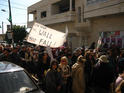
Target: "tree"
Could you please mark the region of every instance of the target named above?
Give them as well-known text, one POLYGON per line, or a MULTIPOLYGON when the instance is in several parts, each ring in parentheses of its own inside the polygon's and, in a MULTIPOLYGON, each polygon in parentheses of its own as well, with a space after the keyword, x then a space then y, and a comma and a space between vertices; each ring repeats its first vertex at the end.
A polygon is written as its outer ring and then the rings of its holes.
MULTIPOLYGON (((14 25, 12 30, 13 32, 13 37, 14 43, 18 44, 22 42, 23 41, 27 34, 27 32, 25 26, 18 26, 14 25)), ((8 37, 8 34, 6 33, 5 39, 9 44, 12 43, 12 39, 11 41, 8 37)))

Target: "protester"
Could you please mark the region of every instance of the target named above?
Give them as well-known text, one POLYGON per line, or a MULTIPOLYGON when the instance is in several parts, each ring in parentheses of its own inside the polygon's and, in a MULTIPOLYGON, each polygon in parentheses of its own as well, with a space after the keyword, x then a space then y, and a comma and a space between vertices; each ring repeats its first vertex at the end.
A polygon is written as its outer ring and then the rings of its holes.
POLYGON ((61 88, 62 80, 61 75, 57 70, 58 66, 58 62, 55 60, 54 59, 51 63, 50 69, 48 71, 46 75, 46 93, 61 93, 61 88))
POLYGON ((48 51, 44 51, 40 57, 39 56, 39 60, 41 64, 42 70, 41 68, 42 72, 43 77, 44 75, 49 68, 50 66, 50 62, 51 60, 47 52, 48 51))
POLYGON ((91 91, 90 88, 90 87, 92 83, 91 79, 92 81, 93 67, 96 62, 96 61, 93 56, 91 51, 87 51, 85 54, 85 56, 86 60, 84 69, 85 75, 85 76, 86 89, 88 89, 84 92, 89 93, 91 91))
POLYGON ((72 65, 76 63, 74 62, 76 62, 78 57, 81 55, 82 55, 82 48, 78 48, 74 50, 72 57, 72 65))
POLYGON ((3 61, 9 61, 10 60, 9 57, 10 50, 6 48, 5 47, 3 51, 0 55, 0 60, 3 61))
POLYGON ((25 61, 27 66, 27 70, 28 72, 33 74, 34 72, 33 59, 33 55, 32 48, 28 47, 26 50, 25 55, 25 61))
POLYGON ((95 49, 95 44, 97 43, 93 42, 92 43, 89 48, 90 49, 95 49))
POLYGON ((122 81, 121 82, 117 87, 115 90, 115 93, 124 93, 124 80, 122 81))
POLYGON ((121 51, 120 58, 119 56, 118 63, 118 72, 121 73, 124 71, 124 51, 121 51))
POLYGON ((40 64, 38 51, 34 51, 33 54, 33 60, 32 58, 34 70, 34 73, 37 77, 37 75, 40 71, 40 66, 39 68, 40 64))
POLYGON ((93 42, 91 46, 87 48, 83 47, 79 47, 77 48, 73 51, 67 46, 63 46, 59 48, 51 48, 51 50, 53 54, 53 58, 57 60, 59 62, 53 61, 51 62, 50 54, 49 56, 48 53, 49 51, 45 49, 46 48, 42 46, 28 45, 18 45, 14 47, 13 47, 9 45, 0 45, 0 60, 3 61, 9 61, 25 68, 29 73, 33 77, 39 82, 41 82, 41 87, 43 90, 47 90, 47 92, 46 93, 82 93, 113 93, 115 92, 110 92, 111 89, 117 93, 123 93, 123 83, 124 74, 123 76, 124 70, 124 53, 123 49, 119 49, 116 45, 110 46, 110 47, 105 44, 100 48, 95 49, 95 42, 93 42), (113 87, 111 88, 110 86, 113 82, 113 87), (55 67, 56 69, 53 68, 55 67), (47 85, 48 87, 45 86, 47 85))
POLYGON ((118 75, 118 66, 117 57, 119 56, 119 52, 120 52, 117 47, 113 46, 112 48, 112 45, 108 51, 108 60, 109 60, 113 70, 114 70, 114 79, 115 81, 118 75))
POLYGON ((19 50, 20 62, 22 67, 26 68, 26 67, 25 54, 26 50, 26 46, 22 45, 21 49, 19 50))
POLYGON ((14 47, 16 48, 13 48, 11 52, 9 54, 9 61, 14 63, 15 64, 20 65, 20 59, 18 51, 18 48, 14 47))
POLYGON ((72 64, 72 54, 70 52, 67 56, 68 62, 68 64, 71 68, 72 64))
POLYGON ((61 74, 62 76, 62 93, 68 93, 69 89, 67 88, 69 87, 68 84, 69 83, 68 80, 70 76, 71 72, 70 74, 70 68, 68 64, 68 60, 66 56, 63 56, 61 59, 58 70, 61 74))
POLYGON ((93 72, 93 86, 95 93, 110 93, 111 89, 110 85, 111 85, 114 80, 114 72, 112 68, 106 55, 101 55, 98 61, 94 67, 93 72))
POLYGON ((116 80, 115 85, 115 89, 124 79, 124 70, 123 73, 119 74, 119 75, 116 80))
POLYGON ((85 93, 85 81, 84 68, 86 60, 82 55, 78 57, 77 61, 72 67, 72 81, 73 79, 72 84, 72 92, 75 93, 85 93))

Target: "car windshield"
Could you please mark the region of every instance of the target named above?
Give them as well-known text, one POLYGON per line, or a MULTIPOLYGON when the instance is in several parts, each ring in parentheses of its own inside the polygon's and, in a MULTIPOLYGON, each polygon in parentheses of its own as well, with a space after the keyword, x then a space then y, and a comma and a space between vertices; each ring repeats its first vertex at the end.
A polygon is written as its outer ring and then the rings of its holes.
POLYGON ((0 74, 0 93, 25 93, 32 90, 36 90, 38 88, 36 86, 29 77, 24 71, 18 71, 16 72, 4 73, 0 74))

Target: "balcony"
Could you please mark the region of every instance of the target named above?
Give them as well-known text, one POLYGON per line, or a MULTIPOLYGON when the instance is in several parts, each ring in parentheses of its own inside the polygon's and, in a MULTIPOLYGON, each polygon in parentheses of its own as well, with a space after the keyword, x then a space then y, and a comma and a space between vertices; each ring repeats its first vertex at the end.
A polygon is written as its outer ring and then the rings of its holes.
POLYGON ((90 31, 90 29, 89 29, 91 25, 91 22, 87 20, 85 22, 77 23, 75 25, 76 29, 80 32, 81 32, 84 31, 82 32, 90 31))
POLYGON ((90 22, 91 21, 83 21, 85 22, 77 23, 74 25, 78 28, 83 27, 83 28, 88 27, 91 25, 90 22))
MULTIPOLYGON (((74 21, 75 19, 75 12, 73 11, 70 11, 66 12, 54 15, 49 16, 44 18, 40 18, 40 20, 35 21, 44 25, 48 25, 53 24, 65 22, 74 21)), ((28 22, 28 27, 31 27, 33 25, 34 21, 30 21, 32 22, 28 22)))

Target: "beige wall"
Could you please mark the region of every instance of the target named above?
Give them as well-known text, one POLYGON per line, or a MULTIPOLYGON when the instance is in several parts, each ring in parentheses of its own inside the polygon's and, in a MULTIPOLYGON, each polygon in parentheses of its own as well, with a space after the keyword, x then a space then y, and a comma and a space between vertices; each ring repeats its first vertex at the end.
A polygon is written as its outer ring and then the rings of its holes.
MULTIPOLYGON (((104 1, 98 2, 92 4, 88 4, 88 6, 85 1, 85 9, 84 12, 85 10, 84 18, 88 18, 101 16, 105 15, 116 14, 124 12, 124 0, 108 0, 104 1)), ((84 0, 86 1, 88 0, 84 0)))
POLYGON ((61 0, 42 0, 28 7, 28 11, 30 12, 30 11, 40 8, 38 7, 42 7, 42 8, 47 6, 48 5, 53 4, 51 3, 55 3, 61 0))
MULTIPOLYGON (((65 27, 67 24, 69 31, 68 40, 71 41, 72 41, 72 47, 73 49, 77 47, 79 47, 85 44, 86 46, 87 42, 88 34, 90 30, 89 27, 90 29, 90 21, 84 22, 83 18, 84 16, 83 11, 84 11, 83 7, 84 3, 83 5, 83 0, 75 0, 75 11, 69 11, 64 13, 53 15, 52 16, 52 12, 55 7, 52 7, 52 4, 61 0, 45 0, 41 1, 33 5, 28 8, 28 12, 31 12, 35 10, 37 11, 37 20, 34 21, 45 25, 49 27, 60 31, 65 32, 65 27), (81 23, 78 23, 78 7, 81 7, 81 23), (47 17, 43 18, 41 18, 41 12, 42 12, 45 11, 47 12, 47 17)), ((28 22, 28 27, 32 27, 33 23, 34 22, 28 22)), ((56 12, 55 10, 54 12, 56 12)))
POLYGON ((68 40, 72 42, 72 49, 76 49, 74 48, 81 46, 80 43, 80 36, 79 32, 75 29, 75 23, 73 22, 64 22, 66 23, 61 23, 57 24, 47 25, 49 27, 55 29, 59 31, 61 31, 65 33, 65 29, 66 25, 67 25, 69 33, 68 38, 68 40))
POLYGON ((107 32, 116 31, 124 31, 124 15, 122 14, 118 15, 114 15, 101 17, 92 19, 92 29, 91 27, 92 30, 90 34, 89 35, 89 39, 88 40, 89 44, 90 44, 95 41, 97 42, 99 36, 99 32, 105 32, 109 31, 107 32))
POLYGON ((83 2, 82 1, 84 0, 75 0, 75 4, 76 16, 76 22, 75 20, 76 24, 80 24, 78 21, 78 16, 79 18, 78 13, 78 7, 81 7, 81 23, 83 20, 83 2))
POLYGON ((0 34, 0 41, 4 41, 5 39, 5 34, 0 34))

